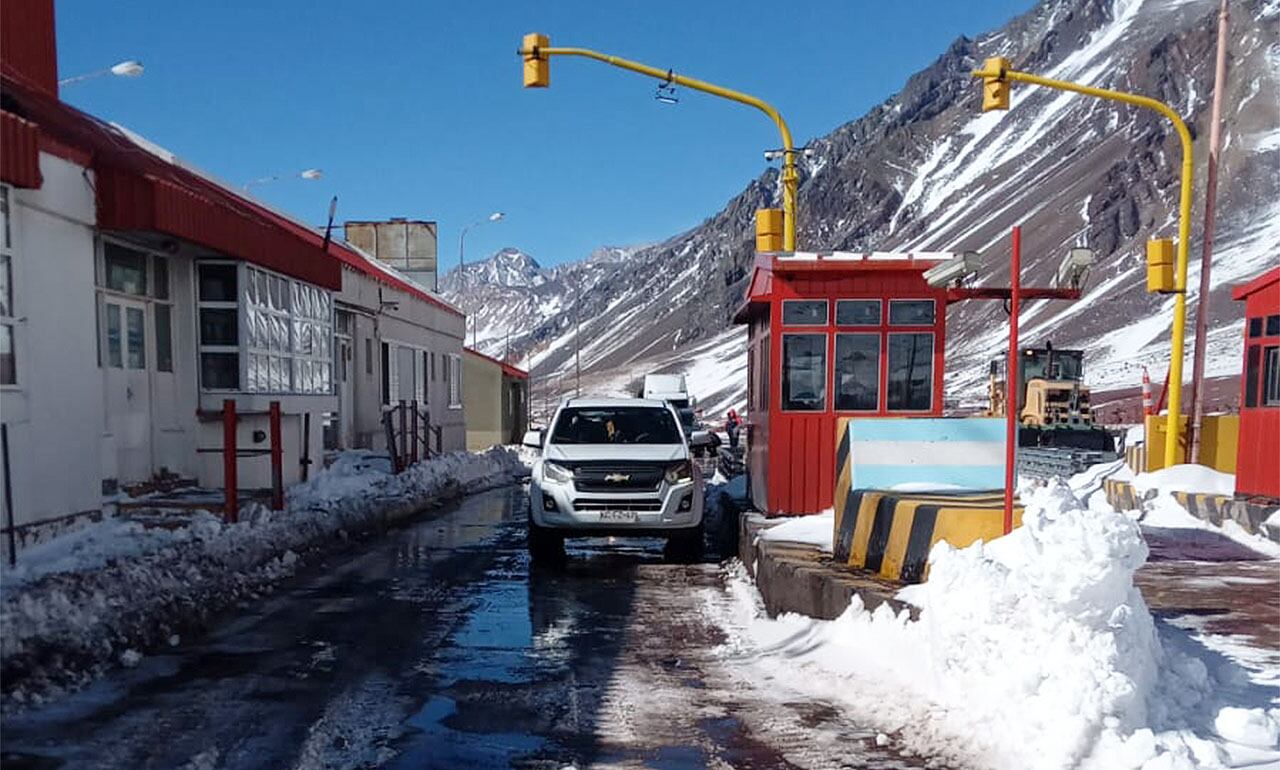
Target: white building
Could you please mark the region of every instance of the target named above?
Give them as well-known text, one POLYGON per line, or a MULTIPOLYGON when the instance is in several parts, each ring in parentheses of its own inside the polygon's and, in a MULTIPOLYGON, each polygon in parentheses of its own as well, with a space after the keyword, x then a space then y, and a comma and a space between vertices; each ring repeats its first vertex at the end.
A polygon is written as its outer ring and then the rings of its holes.
MULTIPOLYGON (((0 119, 0 415, 7 441, 9 507, 3 524, 28 540, 100 512, 118 490, 185 480, 213 489, 223 485, 223 407, 232 400, 238 413, 237 443, 242 450, 268 447, 268 404, 280 402, 284 485, 296 482, 322 461, 325 425, 337 425, 337 445, 382 448, 380 416, 383 406, 403 398, 420 401, 441 428, 441 450, 461 449, 465 444, 458 369, 464 325, 460 311, 341 243, 325 244, 321 235, 221 185, 140 138, 81 112, 58 99, 51 1, 3 4, 4 45, 0 57, 4 101, 0 119)), ((244 456, 236 463, 240 489, 271 487, 269 458, 244 456)))

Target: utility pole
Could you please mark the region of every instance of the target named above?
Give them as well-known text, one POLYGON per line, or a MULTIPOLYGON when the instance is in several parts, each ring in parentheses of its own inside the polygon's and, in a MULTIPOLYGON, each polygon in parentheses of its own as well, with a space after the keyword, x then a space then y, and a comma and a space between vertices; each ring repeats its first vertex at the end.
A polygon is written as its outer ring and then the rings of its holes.
POLYGON ((580 304, 582 297, 580 278, 579 282, 575 284, 576 300, 574 304, 575 310, 575 358, 576 380, 576 396, 581 398, 581 377, 580 354, 580 304))
POLYGON ((1221 0, 1219 19, 1215 81, 1212 101, 1207 172, 1205 214, 1203 233, 1202 257, 1196 319, 1192 378, 1190 388, 1192 422, 1189 434, 1189 463, 1199 463, 1204 394, 1203 382, 1207 344, 1210 280, 1218 168, 1221 139, 1221 110, 1226 84, 1226 54, 1229 17, 1227 0, 1221 0))

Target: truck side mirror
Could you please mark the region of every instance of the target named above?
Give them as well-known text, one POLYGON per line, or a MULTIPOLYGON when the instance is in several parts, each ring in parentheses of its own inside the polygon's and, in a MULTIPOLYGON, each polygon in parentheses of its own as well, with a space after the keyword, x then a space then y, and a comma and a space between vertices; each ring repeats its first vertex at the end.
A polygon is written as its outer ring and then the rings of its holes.
POLYGON ((525 447, 541 450, 543 443, 543 432, 540 430, 530 430, 525 433, 521 444, 525 447))

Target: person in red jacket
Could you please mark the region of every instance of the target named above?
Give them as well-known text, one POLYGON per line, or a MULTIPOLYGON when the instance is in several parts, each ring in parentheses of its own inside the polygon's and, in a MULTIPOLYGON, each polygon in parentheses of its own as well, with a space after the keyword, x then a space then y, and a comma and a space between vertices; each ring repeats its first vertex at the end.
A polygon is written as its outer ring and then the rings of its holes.
POLYGON ((738 438, 741 421, 735 410, 730 409, 727 415, 725 426, 730 448, 736 448, 738 445, 738 438))

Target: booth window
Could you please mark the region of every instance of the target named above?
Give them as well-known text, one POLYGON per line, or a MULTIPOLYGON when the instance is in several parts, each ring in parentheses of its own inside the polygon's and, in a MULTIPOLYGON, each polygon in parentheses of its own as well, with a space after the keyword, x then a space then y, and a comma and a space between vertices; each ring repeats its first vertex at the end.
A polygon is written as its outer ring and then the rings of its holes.
POLYGON ((782 409, 788 411, 825 411, 826 359, 826 346, 827 336, 823 334, 783 334, 782 386, 782 409))
POLYGON ((1258 406, 1259 380, 1261 365, 1261 356, 1262 350, 1261 346, 1255 344, 1248 347, 1246 361, 1244 406, 1250 408, 1258 406))
POLYGON ((828 322, 828 302, 824 300, 783 300, 783 316, 782 321, 784 326, 825 326, 828 322))
POLYGON ((880 334, 836 334, 833 384, 835 409, 839 411, 876 411, 879 407, 880 334))
POLYGON ((882 305, 879 299, 859 299, 857 300, 838 300, 836 304, 836 326, 880 326, 882 316, 882 305))
POLYGON ((935 322, 935 302, 930 299, 913 299, 909 300, 890 300, 889 323, 894 326, 932 326, 935 322))
POLYGON ((1274 314, 1266 317, 1265 326, 1265 335, 1270 337, 1280 335, 1280 314, 1274 314))
POLYGON ((1263 354, 1265 362, 1263 375, 1263 405, 1268 406, 1280 406, 1280 346, 1269 346, 1263 349, 1263 354))
POLYGON ((888 357, 887 408, 891 411, 928 411, 932 405, 933 356, 934 335, 930 333, 890 333, 888 337, 888 357))

